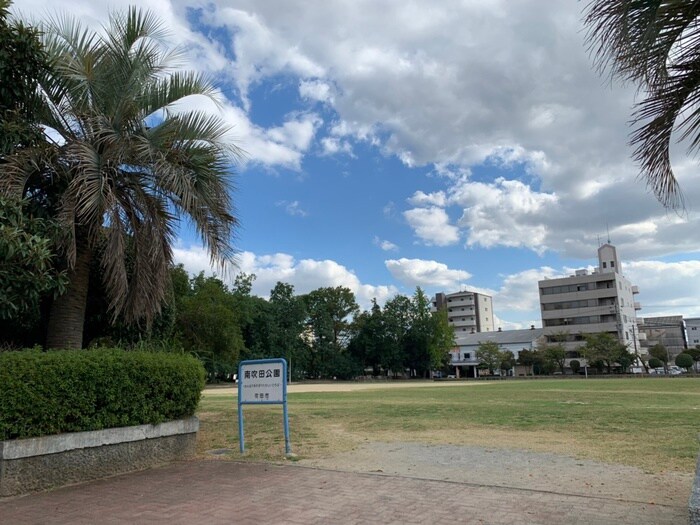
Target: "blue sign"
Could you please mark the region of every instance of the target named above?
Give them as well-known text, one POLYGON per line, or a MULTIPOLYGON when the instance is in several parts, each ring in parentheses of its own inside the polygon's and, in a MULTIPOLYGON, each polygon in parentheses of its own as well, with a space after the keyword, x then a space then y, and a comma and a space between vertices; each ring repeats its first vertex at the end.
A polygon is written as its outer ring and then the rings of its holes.
POLYGON ((238 370, 238 410, 240 450, 243 454, 245 450, 244 439, 244 429, 243 404, 283 404, 285 448, 286 455, 291 453, 291 447, 289 435, 287 400, 287 363, 285 359, 276 358, 274 359, 249 360, 240 362, 238 370))

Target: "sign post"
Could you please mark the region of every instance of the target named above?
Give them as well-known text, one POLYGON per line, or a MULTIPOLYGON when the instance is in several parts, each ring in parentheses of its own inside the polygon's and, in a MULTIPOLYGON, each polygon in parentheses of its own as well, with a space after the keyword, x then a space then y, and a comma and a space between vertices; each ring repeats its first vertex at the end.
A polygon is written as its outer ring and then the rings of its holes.
POLYGON ((240 452, 245 453, 243 405, 248 404, 283 404, 285 451, 287 455, 291 454, 291 446, 289 432, 287 401, 287 363, 285 359, 277 358, 273 359, 249 360, 240 362, 238 370, 238 413, 240 452))

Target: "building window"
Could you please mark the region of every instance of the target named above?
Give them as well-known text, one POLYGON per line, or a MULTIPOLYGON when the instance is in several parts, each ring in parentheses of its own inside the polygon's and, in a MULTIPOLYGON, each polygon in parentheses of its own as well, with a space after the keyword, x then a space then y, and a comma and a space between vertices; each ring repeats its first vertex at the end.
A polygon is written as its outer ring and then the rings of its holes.
POLYGON ((605 262, 603 262, 603 268, 607 268, 607 263, 605 262))
POLYGON ((465 360, 470 359, 470 353, 464 353, 464 358, 465 360))
POLYGON ((610 263, 610 267, 613 268, 615 267, 615 265, 614 261, 611 261, 610 263))

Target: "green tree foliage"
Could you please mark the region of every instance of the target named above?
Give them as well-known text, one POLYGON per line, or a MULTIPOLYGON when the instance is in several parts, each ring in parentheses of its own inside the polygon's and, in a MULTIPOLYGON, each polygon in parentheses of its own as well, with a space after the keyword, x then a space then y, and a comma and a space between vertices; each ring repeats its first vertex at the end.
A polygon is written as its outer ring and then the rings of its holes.
POLYGON ((304 297, 304 301, 308 317, 307 323, 310 339, 310 349, 307 362, 308 369, 307 373, 312 377, 338 377, 336 365, 342 368, 344 374, 359 370, 361 366, 352 364, 350 354, 346 352, 346 346, 350 339, 352 318, 360 312, 352 291, 345 287, 328 287, 318 289, 311 292, 304 297))
POLYGON ((615 363, 621 364, 620 360, 629 359, 629 353, 625 345, 619 342, 615 336, 609 333, 604 333, 591 334, 586 336, 586 343, 582 349, 582 351, 590 364, 594 364, 598 362, 602 363, 602 366, 606 367, 608 373, 612 373, 612 368, 615 363))
POLYGON ((700 143, 700 114, 695 110, 700 93, 700 58, 697 52, 697 43, 700 38, 699 10, 696 2, 671 1, 607 0, 593 0, 589 5, 585 21, 588 31, 588 42, 597 59, 597 63, 601 70, 609 70, 614 77, 634 83, 645 96, 637 105, 633 119, 635 127, 631 141, 635 148, 634 157, 639 163, 648 185, 664 205, 674 207, 682 203, 681 194, 671 166, 670 145, 675 129, 677 140, 688 140, 689 153, 697 153, 700 143))
POLYGON ((492 341, 484 341, 479 343, 476 353, 476 356, 480 363, 480 367, 487 369, 492 376, 496 370, 500 369, 500 365, 503 358, 503 354, 498 344, 492 341))
POLYGON ((270 292, 270 319, 269 323, 271 351, 277 355, 285 357, 290 367, 293 378, 301 378, 304 370, 304 365, 306 361, 308 348, 303 342, 302 336, 304 332, 307 313, 303 299, 294 295, 294 286, 279 281, 270 292))
POLYGON ((42 133, 37 121, 37 113, 40 107, 40 100, 38 87, 40 78, 44 76, 48 67, 48 59, 39 39, 39 31, 17 20, 11 19, 8 9, 11 4, 10 0, 0 0, 0 164, 6 156, 17 149, 39 144, 42 138, 42 133))
MULTIPOLYGON (((189 285, 185 290, 179 289, 178 294, 184 291, 184 294, 176 296, 176 305, 177 319, 176 323, 177 337, 185 350, 200 358, 204 364, 210 379, 234 373, 241 354, 244 350, 244 345, 239 318, 236 309, 236 301, 222 281, 215 277, 207 277, 202 273, 189 280, 189 285)), ((174 270, 175 280, 182 281, 181 273, 184 271, 181 267, 174 270)))
POLYGON ((566 351, 563 345, 559 343, 555 344, 549 344, 544 346, 542 353, 544 361, 550 364, 552 368, 557 369, 564 375, 565 367, 566 351))
POLYGON ((571 360, 569 364, 569 366, 574 374, 578 374, 581 368, 581 365, 580 361, 576 360, 571 360))
POLYGON ((696 345, 696 347, 688 349, 687 349, 685 353, 689 354, 693 358, 695 365, 694 363, 694 368, 697 372, 698 362, 700 362, 700 345, 696 345))
POLYGON ((534 350, 530 350, 524 349, 519 352, 518 357, 518 364, 525 366, 529 368, 529 374, 534 376, 536 369, 538 373, 542 363, 542 357, 538 351, 534 350))
POLYGON ((675 359, 675 364, 679 367, 684 368, 689 371, 693 365, 694 361, 692 356, 685 352, 677 355, 675 359))
POLYGON ((651 357, 648 362, 649 368, 653 368, 651 369, 663 367, 664 363, 664 362, 655 357, 651 357))
POLYGON ((649 355, 657 359, 662 362, 662 365, 666 371, 669 357, 668 351, 664 345, 660 343, 658 343, 648 348, 649 355))
POLYGON ((98 253, 98 246, 104 246, 99 266, 113 319, 151 322, 165 301, 169 286, 174 230, 184 215, 193 221, 214 262, 223 264, 233 258, 232 234, 236 221, 232 214, 229 179, 230 161, 238 152, 226 139, 227 128, 220 119, 197 112, 174 110, 174 106, 185 97, 193 95, 215 96, 215 87, 199 75, 172 69, 173 52, 165 47, 163 27, 153 14, 132 8, 126 12, 113 14, 105 31, 98 33, 83 29, 79 22, 66 17, 49 23, 43 28, 45 46, 51 66, 40 79, 42 102, 39 123, 52 128, 61 139, 39 147, 23 148, 7 158, 4 175, 0 180, 0 193, 24 196, 58 220, 65 235, 56 239, 65 256, 69 282, 66 292, 52 303, 48 326, 47 347, 81 347, 91 263, 98 253), (133 258, 134 272, 126 269, 127 252, 133 258))
POLYGON ((514 353, 511 351, 506 350, 502 352, 500 366, 500 370, 506 372, 512 370, 516 363, 516 359, 514 353))
POLYGON ((23 202, 0 195, 0 275, 0 320, 11 320, 27 325, 37 322, 39 303, 43 296, 53 293, 61 293, 65 289, 66 281, 65 273, 56 271, 53 264, 54 260, 51 238, 57 234, 57 226, 51 221, 30 217, 23 211, 23 202))

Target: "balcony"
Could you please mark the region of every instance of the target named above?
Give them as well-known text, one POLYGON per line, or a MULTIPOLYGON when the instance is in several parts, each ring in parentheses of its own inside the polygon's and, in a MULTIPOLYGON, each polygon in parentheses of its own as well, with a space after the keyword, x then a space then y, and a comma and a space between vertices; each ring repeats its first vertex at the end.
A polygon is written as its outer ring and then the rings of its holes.
POLYGON ((634 302, 634 309, 637 310, 641 310, 642 308, 641 303, 639 302, 634 302))
POLYGON ((634 294, 638 294, 639 292, 639 287, 635 285, 633 285, 632 288, 632 293, 634 294))

